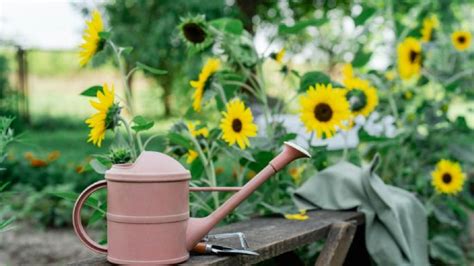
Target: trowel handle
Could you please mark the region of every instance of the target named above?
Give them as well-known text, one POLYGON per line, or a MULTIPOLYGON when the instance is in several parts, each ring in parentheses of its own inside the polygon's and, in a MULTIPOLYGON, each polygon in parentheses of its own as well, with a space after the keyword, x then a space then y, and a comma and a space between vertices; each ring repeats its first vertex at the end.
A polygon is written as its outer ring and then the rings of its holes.
POLYGON ((83 243, 90 249, 98 253, 107 254, 107 247, 103 245, 99 245, 99 244, 92 240, 85 230, 81 220, 81 210, 84 204, 90 195, 96 191, 102 188, 107 188, 107 180, 101 180, 91 185, 84 190, 79 196, 74 206, 72 220, 74 229, 76 234, 83 243))

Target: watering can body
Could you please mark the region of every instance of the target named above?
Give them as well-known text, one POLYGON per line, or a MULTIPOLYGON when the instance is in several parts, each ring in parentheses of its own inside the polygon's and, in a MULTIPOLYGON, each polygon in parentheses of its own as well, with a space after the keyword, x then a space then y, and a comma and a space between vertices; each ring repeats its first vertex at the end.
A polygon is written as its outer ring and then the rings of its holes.
POLYGON ((107 254, 108 261, 120 264, 174 264, 185 261, 189 258, 189 251, 221 220, 244 200, 259 186, 272 175, 294 159, 302 157, 310 157, 307 152, 293 144, 287 144, 283 152, 279 155, 265 168, 212 214, 204 218, 189 218, 189 186, 190 172, 183 167, 178 161, 162 153, 144 151, 133 164, 115 165, 105 173, 105 179, 90 186, 83 191, 77 200, 73 210, 73 226, 78 237, 87 247, 99 253, 107 254), (82 224, 80 215, 81 210, 87 199, 94 191, 107 187, 107 232, 108 242, 107 246, 99 245, 88 236, 82 224))

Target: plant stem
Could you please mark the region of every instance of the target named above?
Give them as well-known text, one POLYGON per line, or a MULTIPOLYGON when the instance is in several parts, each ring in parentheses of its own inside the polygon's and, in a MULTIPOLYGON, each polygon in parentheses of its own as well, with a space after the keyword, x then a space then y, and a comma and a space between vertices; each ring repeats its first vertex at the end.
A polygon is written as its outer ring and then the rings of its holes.
POLYGON ((132 132, 131 131, 129 124, 122 116, 119 116, 119 121, 121 121, 125 128, 126 129, 129 140, 129 145, 131 149, 133 159, 135 160, 137 158, 137 154, 135 145, 132 132))
POLYGON ((121 76, 122 84, 125 90, 125 96, 130 114, 133 116, 134 111, 133 109, 133 105, 130 90, 127 83, 128 76, 126 72, 125 74, 125 69, 120 58, 121 54, 115 44, 110 40, 108 40, 108 42, 112 48, 114 52, 117 63, 118 64, 121 76))
POLYGON ((136 136, 135 136, 136 138, 140 153, 144 151, 144 148, 141 137, 139 132, 136 132, 136 136))
POLYGON ((472 69, 467 69, 463 71, 458 73, 445 81, 445 84, 448 85, 458 80, 463 77, 468 75, 472 75, 474 72, 474 70, 472 69))
POLYGON ((151 141, 152 140, 157 137, 161 136, 161 134, 155 134, 149 137, 148 138, 144 143, 143 145, 143 149, 147 149, 146 148, 151 141))
POLYGON ((222 86, 221 85, 217 83, 213 83, 213 86, 217 89, 222 101, 223 101, 224 105, 227 103, 227 99, 226 98, 225 93, 222 86))

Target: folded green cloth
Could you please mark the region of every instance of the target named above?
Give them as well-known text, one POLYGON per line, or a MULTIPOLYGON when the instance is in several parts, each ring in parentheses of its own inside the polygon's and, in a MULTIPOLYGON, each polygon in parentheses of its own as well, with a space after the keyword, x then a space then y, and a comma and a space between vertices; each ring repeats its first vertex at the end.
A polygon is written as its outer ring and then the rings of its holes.
POLYGON ((341 162, 327 168, 308 180, 299 188, 295 191, 294 200, 299 209, 309 209, 319 208, 333 210, 339 210, 356 209, 365 214, 365 234, 367 250, 376 264, 381 265, 429 265, 428 258, 428 247, 427 216, 424 207, 414 195, 400 188, 384 184, 382 180, 374 173, 378 160, 378 155, 370 165, 362 168, 346 162, 341 162))

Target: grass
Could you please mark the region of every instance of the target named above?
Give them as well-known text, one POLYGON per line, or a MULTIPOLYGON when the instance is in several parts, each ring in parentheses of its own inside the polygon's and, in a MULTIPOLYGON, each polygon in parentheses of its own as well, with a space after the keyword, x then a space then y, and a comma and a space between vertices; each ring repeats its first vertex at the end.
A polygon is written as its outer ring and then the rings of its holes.
MULTIPOLYGON (((83 161, 91 155, 108 152, 106 148, 112 141, 115 135, 111 132, 108 133, 105 140, 100 148, 95 146, 90 143, 86 143, 89 131, 86 125, 79 128, 57 129, 53 130, 49 129, 33 129, 27 130, 19 135, 18 141, 11 146, 10 152, 18 156, 23 156, 24 153, 31 152, 40 158, 46 158, 47 154, 53 151, 60 151, 62 160, 77 163, 83 161)), ((165 134, 176 118, 170 118, 159 122, 155 126, 144 138, 148 137, 151 134, 165 134)), ((152 141, 150 148, 152 151, 154 147, 160 144, 152 141)))

